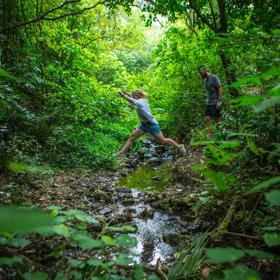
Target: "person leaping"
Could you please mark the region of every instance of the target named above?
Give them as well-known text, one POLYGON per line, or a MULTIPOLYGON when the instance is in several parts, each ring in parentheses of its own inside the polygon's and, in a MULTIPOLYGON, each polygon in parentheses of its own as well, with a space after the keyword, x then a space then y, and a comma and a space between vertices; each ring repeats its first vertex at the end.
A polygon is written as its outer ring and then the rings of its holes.
POLYGON ((173 146, 179 150, 182 155, 186 154, 186 150, 184 144, 179 144, 170 138, 165 138, 161 132, 159 124, 153 115, 150 109, 147 99, 147 95, 140 89, 137 89, 133 91, 131 96, 127 93, 123 91, 118 91, 119 95, 129 102, 131 104, 135 106, 140 120, 140 125, 134 130, 121 150, 114 154, 116 156, 120 156, 124 155, 127 151, 133 144, 136 139, 148 133, 152 135, 156 141, 160 143, 165 145, 169 145, 173 146))

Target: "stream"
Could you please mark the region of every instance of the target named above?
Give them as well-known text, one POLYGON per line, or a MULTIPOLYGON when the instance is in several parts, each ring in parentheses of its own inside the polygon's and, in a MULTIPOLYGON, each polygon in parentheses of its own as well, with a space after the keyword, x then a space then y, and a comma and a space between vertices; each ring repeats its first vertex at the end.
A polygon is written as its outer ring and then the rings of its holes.
POLYGON ((137 239, 137 246, 131 249, 131 253, 135 254, 135 259, 137 262, 144 263, 151 265, 155 265, 158 259, 167 264, 174 260, 176 250, 183 246, 186 242, 186 222, 182 220, 180 216, 176 215, 170 214, 165 210, 161 210, 154 207, 149 201, 149 194, 154 194, 159 196, 165 189, 172 184, 172 178, 170 170, 173 162, 173 155, 171 149, 158 145, 151 141, 146 141, 144 151, 141 151, 140 156, 130 158, 127 160, 133 163, 137 160, 137 166, 128 174, 120 178, 117 184, 117 189, 121 192, 127 192, 130 188, 132 199, 128 204, 127 200, 121 200, 117 202, 117 213, 122 216, 129 214, 131 224, 135 225, 137 229, 136 233, 130 235, 137 239))

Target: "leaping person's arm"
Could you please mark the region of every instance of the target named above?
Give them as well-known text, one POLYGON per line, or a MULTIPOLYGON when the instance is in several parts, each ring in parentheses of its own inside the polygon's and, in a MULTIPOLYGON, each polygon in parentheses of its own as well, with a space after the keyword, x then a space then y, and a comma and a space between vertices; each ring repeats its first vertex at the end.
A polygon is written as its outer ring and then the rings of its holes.
POLYGON ((129 102, 132 103, 134 103, 135 100, 132 98, 131 98, 129 94, 123 91, 119 91, 118 94, 129 102))

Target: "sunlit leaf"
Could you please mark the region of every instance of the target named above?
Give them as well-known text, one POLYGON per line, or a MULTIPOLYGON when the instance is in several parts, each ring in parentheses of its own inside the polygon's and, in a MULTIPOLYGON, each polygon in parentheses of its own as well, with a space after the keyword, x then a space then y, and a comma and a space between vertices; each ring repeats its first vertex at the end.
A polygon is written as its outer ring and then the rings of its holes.
POLYGON ((114 226, 110 226, 105 229, 108 230, 118 232, 135 232, 136 230, 136 228, 132 226, 124 226, 118 227, 114 226))
POLYGON ((102 234, 101 239, 106 245, 109 245, 114 246, 116 243, 114 239, 109 236, 103 235, 102 234))

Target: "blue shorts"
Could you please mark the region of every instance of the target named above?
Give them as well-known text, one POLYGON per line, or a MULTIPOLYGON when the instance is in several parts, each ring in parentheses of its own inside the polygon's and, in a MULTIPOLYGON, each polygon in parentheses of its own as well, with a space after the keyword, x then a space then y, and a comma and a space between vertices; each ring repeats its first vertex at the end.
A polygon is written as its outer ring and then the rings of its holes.
POLYGON ((142 123, 138 126, 138 130, 139 129, 145 132, 149 133, 154 136, 155 136, 161 133, 161 132, 160 128, 158 124, 151 123, 143 124, 142 123))

